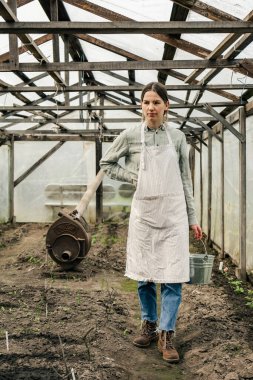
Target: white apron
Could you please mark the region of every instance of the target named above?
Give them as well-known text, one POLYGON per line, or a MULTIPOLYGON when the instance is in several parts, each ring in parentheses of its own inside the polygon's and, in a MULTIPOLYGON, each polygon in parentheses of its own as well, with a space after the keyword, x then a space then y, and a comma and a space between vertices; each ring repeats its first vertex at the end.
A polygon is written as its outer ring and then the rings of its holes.
POLYGON ((144 122, 141 126, 141 147, 140 164, 137 187, 132 202, 129 224, 127 247, 127 251, 126 276, 137 281, 148 281, 158 283, 180 283, 189 281, 189 229, 185 198, 176 151, 171 139, 167 125, 165 128, 168 139, 168 144, 160 146, 146 146, 145 142, 144 122))

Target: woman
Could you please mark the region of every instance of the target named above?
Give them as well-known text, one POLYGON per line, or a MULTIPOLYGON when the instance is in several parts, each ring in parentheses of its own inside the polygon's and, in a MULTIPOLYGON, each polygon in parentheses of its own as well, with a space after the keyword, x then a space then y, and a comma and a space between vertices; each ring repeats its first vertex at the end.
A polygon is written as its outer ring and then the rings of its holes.
POLYGON ((136 337, 133 342, 137 347, 148 347, 152 341, 158 340, 158 348, 167 362, 179 362, 179 355, 172 343, 181 296, 182 283, 189 281, 189 226, 194 232, 195 239, 201 239, 202 231, 196 220, 189 166, 186 140, 183 132, 172 128, 165 122, 169 105, 168 95, 165 87, 159 83, 153 82, 145 86, 141 95, 141 104, 144 121, 140 127, 131 127, 120 134, 113 143, 100 162, 102 170, 110 177, 114 179, 134 184, 136 188, 132 203, 129 224, 127 251, 126 276, 138 281, 138 292, 141 310, 142 328, 140 336, 136 337), (159 325, 157 330, 157 322, 156 283, 161 283, 161 309, 159 325), (125 157, 125 167, 120 166, 118 162, 121 157, 125 157))

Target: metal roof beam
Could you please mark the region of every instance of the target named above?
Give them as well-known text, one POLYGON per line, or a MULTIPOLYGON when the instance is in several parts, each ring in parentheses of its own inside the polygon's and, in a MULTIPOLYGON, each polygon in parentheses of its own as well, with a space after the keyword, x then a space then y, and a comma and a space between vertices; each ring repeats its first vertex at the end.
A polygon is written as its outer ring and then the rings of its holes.
MULTIPOLYGON (((20 63, 18 68, 22 71, 31 72, 41 72, 48 71, 46 72, 59 71, 83 71, 90 70, 94 71, 109 70, 144 70, 175 69, 206 68, 216 69, 220 70, 224 68, 232 68, 236 69, 240 67, 243 61, 242 59, 220 59, 215 61, 203 60, 178 60, 170 61, 172 60, 158 61, 121 61, 99 62, 68 62, 70 63, 56 62, 52 63, 46 62, 41 64, 37 63, 20 63)), ((0 66, 0 72, 9 72, 13 70, 12 65, 3 62, 0 66)))
MULTIPOLYGON (((70 111, 79 110, 135 110, 140 109, 142 105, 130 105, 108 106, 84 106, 80 105, 74 106, 36 106, 32 105, 16 106, 4 106, 0 105, 0 112, 7 111, 30 111, 28 110, 36 111, 34 110, 41 111, 48 111, 55 110, 53 111, 68 110, 72 110, 70 111)), ((169 109, 177 109, 192 108, 192 109, 205 107, 205 104, 201 103, 195 104, 189 103, 191 104, 187 104, 181 103, 183 104, 171 104, 169 109)), ((245 104, 240 102, 213 102, 208 104, 214 107, 222 107, 229 106, 233 107, 238 106, 245 104)))
POLYGON ((246 21, 186 21, 153 22, 127 21, 101 22, 71 22, 67 21, 35 22, 20 22, 13 19, 13 13, 6 13, 7 7, 3 8, 0 2, 0 12, 7 22, 0 22, 0 34, 16 34, 18 35, 26 33, 40 34, 44 33, 61 34, 74 34, 79 32, 93 34, 146 34, 153 33, 172 34, 177 35, 183 33, 197 34, 202 33, 252 33, 253 27, 253 23, 246 21))
MULTIPOLYGON (((30 84, 36 81, 36 77, 29 80, 29 86, 24 87, 24 84, 14 86, 0 84, 0 93, 4 93, 27 92, 25 93, 34 92, 56 92, 60 93, 69 92, 77 92, 81 91, 90 92, 100 92, 107 91, 105 92, 116 91, 142 91, 144 85, 131 85, 127 86, 121 85, 85 85, 81 86, 77 85, 73 85, 59 88, 55 86, 34 86, 30 84)), ((225 84, 196 85, 198 84, 172 85, 164 85, 168 91, 176 91, 199 90, 218 90, 227 89, 234 90, 253 89, 253 84, 245 84, 243 83, 239 84, 235 84, 223 83, 225 84)))
MULTIPOLYGON (((4 119, 0 118, 0 123, 4 123, 21 124, 19 123, 26 124, 37 123, 42 124, 50 122, 51 123, 55 123, 57 122, 66 124, 73 123, 77 124, 80 123, 84 123, 88 122, 93 123, 97 123, 97 120, 90 119, 70 118, 60 118, 44 119, 37 116, 33 116, 25 119, 10 118, 4 119)), ((141 118, 140 117, 136 118, 105 118, 103 123, 136 123, 140 122, 141 118)), ((205 121, 216 120, 216 118, 209 116, 205 117, 196 117, 187 119, 188 122, 196 123, 198 120, 205 121)), ((169 116, 169 122, 173 122, 182 120, 187 118, 179 115, 178 117, 173 117, 169 116)))

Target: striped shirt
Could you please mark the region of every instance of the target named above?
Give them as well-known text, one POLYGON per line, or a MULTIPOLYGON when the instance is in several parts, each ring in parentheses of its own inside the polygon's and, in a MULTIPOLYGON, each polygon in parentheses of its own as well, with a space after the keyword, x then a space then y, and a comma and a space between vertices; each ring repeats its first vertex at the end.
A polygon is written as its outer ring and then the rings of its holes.
MULTIPOLYGON (((136 183, 138 176, 140 160, 141 146, 141 126, 133 126, 122 132, 114 141, 103 157, 100 162, 100 167, 110 178, 121 181, 131 183, 136 183), (122 167, 118 162, 121 157, 125 157, 125 167, 122 167)), ((189 225, 197 224, 190 171, 186 139, 184 133, 177 129, 169 128, 169 132, 177 154, 186 203, 189 225)), ((157 129, 150 129, 145 126, 145 144, 148 146, 159 146, 167 144, 168 140, 164 126, 157 129)))

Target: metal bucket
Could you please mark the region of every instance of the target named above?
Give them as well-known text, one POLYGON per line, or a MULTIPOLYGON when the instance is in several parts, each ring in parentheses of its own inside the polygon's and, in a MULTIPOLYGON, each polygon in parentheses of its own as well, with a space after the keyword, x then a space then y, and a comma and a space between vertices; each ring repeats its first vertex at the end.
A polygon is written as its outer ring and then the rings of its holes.
POLYGON ((205 250, 205 254, 190 254, 190 284, 208 284, 210 283, 213 265, 214 259, 214 255, 208 255, 207 252, 206 247, 203 241, 201 240, 204 246, 205 250))

